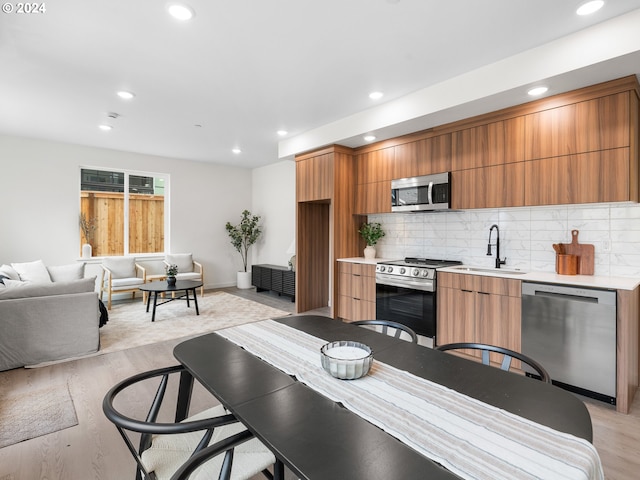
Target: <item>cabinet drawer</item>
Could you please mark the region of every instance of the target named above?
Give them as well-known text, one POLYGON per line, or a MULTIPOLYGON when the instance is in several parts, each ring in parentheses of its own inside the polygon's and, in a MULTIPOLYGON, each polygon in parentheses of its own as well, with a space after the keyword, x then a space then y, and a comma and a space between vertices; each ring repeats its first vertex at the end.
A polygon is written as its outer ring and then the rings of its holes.
POLYGON ((510 296, 517 297, 521 297, 521 281, 519 280, 480 275, 462 274, 444 272, 438 274, 438 288, 451 288, 461 290, 510 296))

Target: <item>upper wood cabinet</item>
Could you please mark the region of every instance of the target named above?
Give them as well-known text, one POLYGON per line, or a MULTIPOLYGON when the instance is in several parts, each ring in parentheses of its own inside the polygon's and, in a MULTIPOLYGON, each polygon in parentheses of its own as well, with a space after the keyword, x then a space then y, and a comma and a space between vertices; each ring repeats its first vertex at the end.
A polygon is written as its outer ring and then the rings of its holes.
POLYGON ((355 213, 363 215, 370 214, 391 213, 391 180, 356 185, 355 208, 355 213))
POLYGON ((331 199, 333 197, 334 185, 334 157, 333 152, 323 153, 296 161, 296 197, 298 202, 314 201, 331 199))
POLYGON ((626 201, 630 200, 630 169, 629 148, 618 148, 616 149, 536 160, 525 163, 525 205, 547 205, 610 202, 626 201))
POLYGON ((495 208, 525 206, 525 171, 524 162, 508 164, 484 167, 473 169, 456 171, 452 172, 452 198, 451 205, 453 209, 495 208))
POLYGON ((375 182, 392 179, 395 173, 395 151, 394 146, 360 154, 356 156, 357 183, 359 184, 375 182))
POLYGON ((575 154, 629 146, 630 138, 630 91, 615 94, 549 109, 527 115, 525 119, 525 159, 529 160, 575 154))
POLYGON ((391 179, 404 178, 430 174, 447 172, 451 170, 451 134, 444 134, 402 144, 395 147, 395 165, 394 174, 391 179))
POLYGON ((452 137, 452 151, 451 170, 455 171, 522 161, 524 157, 524 144, 525 120, 523 116, 489 123, 453 132, 452 137))

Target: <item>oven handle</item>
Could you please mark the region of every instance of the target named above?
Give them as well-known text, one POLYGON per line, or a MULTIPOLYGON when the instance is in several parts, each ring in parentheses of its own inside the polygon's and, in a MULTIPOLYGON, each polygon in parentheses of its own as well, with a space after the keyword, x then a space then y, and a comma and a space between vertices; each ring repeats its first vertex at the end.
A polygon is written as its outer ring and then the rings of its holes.
POLYGON ((434 291, 434 287, 433 282, 426 283, 424 282, 413 282, 404 280, 400 281, 397 281, 392 278, 386 277, 382 278, 376 275, 376 284, 398 287, 403 288, 410 288, 423 291, 432 292, 434 291))

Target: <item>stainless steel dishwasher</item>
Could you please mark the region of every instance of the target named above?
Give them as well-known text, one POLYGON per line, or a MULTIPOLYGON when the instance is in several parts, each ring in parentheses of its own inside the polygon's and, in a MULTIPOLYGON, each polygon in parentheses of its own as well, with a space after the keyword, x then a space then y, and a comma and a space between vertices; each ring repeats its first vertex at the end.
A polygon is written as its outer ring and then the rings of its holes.
POLYGON ((554 384, 572 391, 616 405, 616 291, 557 285, 522 282, 522 352, 540 362, 548 371, 554 384))

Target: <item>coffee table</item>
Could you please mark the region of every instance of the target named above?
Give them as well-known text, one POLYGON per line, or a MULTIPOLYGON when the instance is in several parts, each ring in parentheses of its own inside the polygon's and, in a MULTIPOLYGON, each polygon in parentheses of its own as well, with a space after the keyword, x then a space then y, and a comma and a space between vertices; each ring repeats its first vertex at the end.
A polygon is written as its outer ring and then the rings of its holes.
POLYGON ((155 322, 156 307, 175 300, 186 299, 187 307, 190 308, 190 292, 193 292, 193 299, 197 315, 199 315, 199 309, 197 301, 196 289, 203 285, 202 281, 188 280, 179 280, 173 285, 169 285, 166 280, 163 281, 154 281, 140 286, 139 289, 147 294, 146 312, 149 312, 151 297, 153 293, 153 301, 152 322, 155 322), (158 303, 157 298, 160 293, 169 293, 173 294, 168 299, 158 303), (185 292, 179 296, 175 295, 178 292, 185 292))

